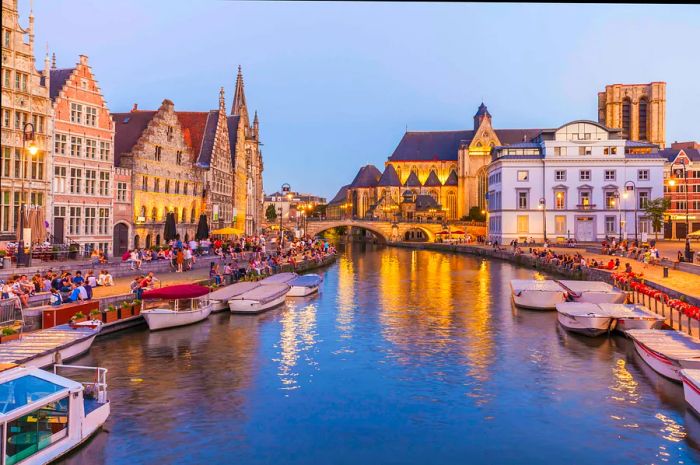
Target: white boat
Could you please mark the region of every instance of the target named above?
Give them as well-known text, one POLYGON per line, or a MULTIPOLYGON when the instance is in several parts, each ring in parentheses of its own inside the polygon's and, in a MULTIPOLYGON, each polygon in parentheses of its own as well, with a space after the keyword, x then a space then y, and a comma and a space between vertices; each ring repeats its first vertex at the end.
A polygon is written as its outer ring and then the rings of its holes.
POLYGON ((236 313, 258 313, 275 307, 283 303, 290 287, 287 283, 273 283, 259 286, 247 292, 234 297, 229 302, 230 311, 236 313))
POLYGON ((50 328, 26 333, 18 340, 0 344, 0 364, 15 364, 40 368, 57 363, 61 363, 84 354, 89 350, 99 331, 99 327, 93 328, 89 325, 77 324, 73 326, 65 324, 50 328))
POLYGON ((293 297, 303 297, 318 292, 320 284, 322 281, 322 277, 317 274, 306 274, 295 278, 287 283, 290 287, 290 289, 286 296, 293 297))
POLYGON ((637 352, 643 360, 659 374, 675 381, 681 381, 680 370, 685 369, 700 369, 700 341, 688 335, 675 331, 633 329, 625 332, 633 341, 637 352))
POLYGON ((291 272, 284 272, 272 275, 258 282, 258 283, 263 284, 289 283, 292 280, 298 277, 297 273, 291 272))
POLYGON ((616 321, 611 315, 601 309, 597 304, 593 303, 564 302, 556 305, 556 309, 558 313, 558 320, 562 326, 571 331, 591 336, 597 336, 609 332, 615 327, 616 321))
POLYGON ((206 319, 211 312, 212 307, 208 300, 201 298, 209 294, 209 288, 197 285, 185 284, 165 287, 144 292, 142 296, 142 308, 141 312, 150 330, 157 330, 192 324, 206 319), (161 301, 154 307, 146 308, 146 301, 161 301))
POLYGON ((686 401, 696 413, 700 415, 700 369, 685 369, 680 371, 684 390, 684 396, 686 401))
POLYGON ((212 306, 212 313, 222 311, 228 309, 228 301, 232 298, 260 286, 260 282, 241 282, 223 287, 214 291, 209 294, 209 300, 212 306))
POLYGON ((660 329, 664 326, 665 318, 647 309, 641 305, 635 304, 625 304, 599 303, 598 306, 603 310, 607 312, 617 320, 616 330, 622 332, 631 329, 660 329))
POLYGON ((617 303, 621 304, 625 302, 626 298, 626 294, 622 291, 605 282, 597 281, 558 280, 555 282, 559 283, 573 301, 577 302, 600 303, 617 303))
POLYGON ((512 298, 517 306, 530 309, 543 310, 555 310, 556 304, 561 303, 566 301, 566 293, 554 280, 521 280, 513 279, 510 283, 512 291, 512 298))
POLYGON ((60 365, 55 365, 53 373, 34 367, 11 366, 0 373, 0 431, 4 431, 2 464, 43 465, 54 461, 67 454, 87 440, 104 425, 110 413, 110 404, 107 396, 106 369, 102 368, 60 365), (70 369, 73 374, 83 373, 91 381, 82 383, 57 374, 58 370, 70 369))

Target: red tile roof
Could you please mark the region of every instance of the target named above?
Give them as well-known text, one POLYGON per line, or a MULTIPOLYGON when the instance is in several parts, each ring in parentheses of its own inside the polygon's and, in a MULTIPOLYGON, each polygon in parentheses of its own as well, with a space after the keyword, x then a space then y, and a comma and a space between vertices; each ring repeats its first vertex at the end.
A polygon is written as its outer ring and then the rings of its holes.
POLYGON ((209 117, 209 112, 185 112, 177 111, 176 114, 182 128, 185 143, 190 147, 195 159, 192 162, 196 161, 201 149, 208 117, 209 117))

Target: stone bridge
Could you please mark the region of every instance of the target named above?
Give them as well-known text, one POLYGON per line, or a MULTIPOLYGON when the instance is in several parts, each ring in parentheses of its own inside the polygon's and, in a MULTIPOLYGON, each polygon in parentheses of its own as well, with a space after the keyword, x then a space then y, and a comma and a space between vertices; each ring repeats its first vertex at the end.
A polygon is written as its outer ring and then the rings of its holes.
MULTIPOLYGON (((349 227, 358 228, 370 231, 386 242, 392 241, 403 240, 407 232, 414 230, 422 231, 429 242, 434 242, 438 233, 446 229, 444 223, 414 222, 400 222, 394 223, 387 221, 354 220, 350 219, 344 220, 308 220, 306 233, 310 236, 314 236, 332 228, 339 227, 349 227)), ((452 231, 461 230, 469 234, 473 237, 486 235, 486 228, 484 223, 476 222, 449 222, 449 229, 452 231)))

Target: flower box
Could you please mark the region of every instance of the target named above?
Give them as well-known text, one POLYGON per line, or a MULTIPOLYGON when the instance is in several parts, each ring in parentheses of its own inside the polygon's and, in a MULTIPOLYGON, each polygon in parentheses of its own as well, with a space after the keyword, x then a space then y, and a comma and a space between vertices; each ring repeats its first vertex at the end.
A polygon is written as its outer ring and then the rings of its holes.
POLYGON ((113 310, 109 310, 102 312, 102 319, 103 323, 107 324, 110 323, 117 321, 119 319, 119 315, 118 311, 115 309, 113 310))
POLYGON ((7 335, 0 335, 0 344, 8 342, 19 339, 20 335, 20 333, 18 332, 13 334, 7 335))
POLYGON ((141 309, 141 304, 134 304, 132 308, 132 313, 135 317, 136 316, 140 315, 141 309))
POLYGON ((122 305, 119 309, 120 317, 118 318, 123 319, 129 318, 134 315, 133 314, 131 305, 126 306, 122 305))

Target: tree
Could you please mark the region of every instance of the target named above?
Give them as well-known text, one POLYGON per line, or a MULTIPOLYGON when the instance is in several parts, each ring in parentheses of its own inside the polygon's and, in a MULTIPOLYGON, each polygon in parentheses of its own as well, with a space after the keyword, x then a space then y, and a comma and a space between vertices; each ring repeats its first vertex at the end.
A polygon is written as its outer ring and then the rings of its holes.
POLYGON ((311 216, 319 218, 324 218, 326 214, 326 209, 327 205, 325 204, 319 204, 315 205, 310 215, 311 216))
POLYGON ((277 216, 277 213, 274 204, 269 204, 266 210, 265 215, 268 221, 272 221, 276 220, 277 216))
POLYGON ((468 216, 469 220, 473 221, 477 221, 481 222, 485 221, 485 216, 482 212, 480 208, 477 206, 472 206, 469 210, 469 214, 468 216))
POLYGON ((647 216, 651 219, 652 226, 654 230, 656 239, 658 240, 658 234, 663 224, 664 215, 670 207, 670 200, 660 196, 659 198, 648 201, 644 207, 643 210, 647 216))

